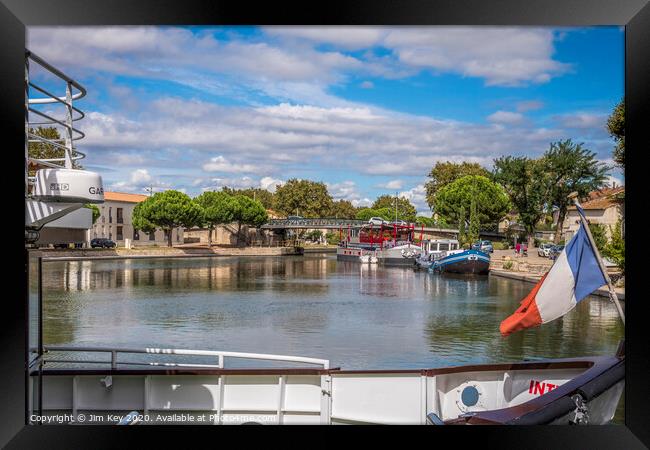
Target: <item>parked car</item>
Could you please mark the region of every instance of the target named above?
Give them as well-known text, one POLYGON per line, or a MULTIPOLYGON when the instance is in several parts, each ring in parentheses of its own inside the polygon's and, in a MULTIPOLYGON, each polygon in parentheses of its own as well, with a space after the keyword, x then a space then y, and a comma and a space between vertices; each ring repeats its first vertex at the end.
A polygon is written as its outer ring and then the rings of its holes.
POLYGON ((368 221, 368 223, 375 225, 382 225, 387 223, 385 220, 379 217, 371 217, 368 221))
POLYGON ((564 249, 564 245, 554 245, 549 252, 549 256, 550 258, 555 260, 564 249))
POLYGON ((409 224, 405 221, 401 220, 396 220, 398 221, 393 221, 392 224, 403 226, 407 226, 409 224))
POLYGON ((554 245, 550 243, 542 243, 538 248, 538 256, 543 257, 548 257, 550 256, 550 252, 552 248, 554 245))
POLYGON ((472 244, 471 248, 475 250, 478 250, 487 253, 492 253, 493 251, 493 246, 491 241, 487 240, 481 240, 483 241, 478 241, 473 244, 472 244))
POLYGON ((301 220, 305 218, 301 216, 292 215, 294 216, 289 216, 288 215, 287 220, 301 220))
POLYGON ((91 248, 115 248, 116 244, 113 240, 105 238, 96 238, 91 240, 90 244, 91 248))

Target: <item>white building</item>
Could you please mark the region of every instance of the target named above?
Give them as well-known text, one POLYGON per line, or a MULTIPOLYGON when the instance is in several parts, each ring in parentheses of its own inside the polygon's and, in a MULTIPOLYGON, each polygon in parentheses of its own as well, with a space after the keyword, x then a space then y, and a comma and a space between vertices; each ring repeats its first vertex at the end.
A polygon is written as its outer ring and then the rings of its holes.
MULTIPOLYGON (((600 224, 605 226, 605 232, 608 238, 611 238, 611 231, 620 219, 622 222, 622 231, 624 235, 624 202, 619 198, 624 195, 625 189, 623 185, 619 187, 609 188, 591 192, 588 199, 581 203, 587 219, 591 224, 600 224)), ((568 210, 562 228, 562 236, 567 243, 579 228, 579 216, 575 206, 571 206, 568 210)))
MULTIPOLYGON (((125 246, 125 239, 130 239, 133 247, 152 245, 167 246, 167 233, 162 230, 157 230, 153 233, 148 234, 134 228, 132 224, 132 216, 133 210, 137 204, 147 199, 147 195, 113 192, 104 191, 105 203, 98 205, 101 214, 90 230, 90 239, 99 238, 107 238, 116 242, 118 246, 125 246)), ((177 228, 172 231, 172 244, 183 244, 183 228, 177 228)))

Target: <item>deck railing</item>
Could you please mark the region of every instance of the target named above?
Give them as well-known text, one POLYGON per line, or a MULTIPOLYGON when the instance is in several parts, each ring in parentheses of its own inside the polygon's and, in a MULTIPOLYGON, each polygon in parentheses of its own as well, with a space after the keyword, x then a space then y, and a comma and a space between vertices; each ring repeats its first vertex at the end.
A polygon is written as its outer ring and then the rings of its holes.
POLYGON ((85 157, 85 154, 77 150, 74 142, 84 138, 85 134, 73 125, 74 123, 84 118, 85 113, 73 105, 73 101, 83 98, 86 94, 86 89, 80 84, 30 51, 26 51, 25 58, 25 116, 27 140, 31 144, 38 144, 62 150, 63 157, 57 158, 39 158, 29 156, 26 148, 26 158, 29 163, 41 166, 55 168, 73 168, 73 162, 85 157), (65 90, 60 94, 53 93, 42 86, 35 83, 30 75, 30 65, 37 65, 52 75, 65 86, 65 90), (31 131, 36 126, 48 126, 62 129, 63 133, 57 139, 49 139, 31 131), (64 117, 55 117, 51 111, 40 109, 41 105, 49 106, 62 105, 64 109, 64 117), (30 95, 30 89, 43 95, 37 97, 30 95), (39 117, 35 120, 30 119, 31 115, 39 117))
POLYGON ((329 360, 297 356, 238 352, 199 350, 151 348, 116 348, 94 347, 46 346, 44 352, 43 364, 52 363, 98 364, 110 364, 111 369, 117 369, 119 365, 129 365, 175 367, 212 368, 225 369, 225 358, 232 358, 254 360, 291 362, 317 365, 324 369, 330 369, 329 360), (148 362, 118 361, 118 354, 180 355, 212 357, 216 359, 216 364, 203 364, 167 362, 148 362), (63 359, 46 357, 50 352, 75 353, 109 353, 111 357, 110 361, 103 360, 63 359))

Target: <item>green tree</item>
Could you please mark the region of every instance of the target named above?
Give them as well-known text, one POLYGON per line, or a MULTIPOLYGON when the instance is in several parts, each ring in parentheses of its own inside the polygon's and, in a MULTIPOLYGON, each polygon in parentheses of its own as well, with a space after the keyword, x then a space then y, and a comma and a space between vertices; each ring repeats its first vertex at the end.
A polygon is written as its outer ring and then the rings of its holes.
POLYGON ((472 199, 476 200, 476 219, 481 223, 494 223, 502 219, 510 209, 510 203, 503 188, 486 177, 477 175, 469 175, 458 179, 440 189, 436 194, 434 208, 437 215, 452 223, 458 223, 462 206, 466 212, 470 210, 472 199))
POLYGON ((364 220, 366 221, 373 217, 379 217, 386 221, 390 222, 394 220, 394 209, 392 210, 389 208, 381 208, 377 209, 371 208, 361 208, 356 214, 355 218, 359 220, 364 220))
POLYGON ((434 219, 429 217, 421 216, 417 216, 415 219, 415 223, 418 224, 424 225, 426 227, 435 227, 436 223, 434 219))
POLYGON ((430 179, 425 185, 427 202, 432 209, 435 203, 435 195, 440 189, 458 179, 468 175, 478 175, 490 178, 491 174, 488 170, 476 163, 463 162, 461 163, 454 163, 449 161, 445 162, 437 162, 428 175, 430 179))
POLYGON ((271 209, 273 205, 274 194, 269 191, 265 189, 259 188, 233 189, 234 188, 224 187, 222 191, 232 196, 240 195, 244 195, 248 197, 261 202, 263 206, 267 209, 271 209))
POLYGON ((461 246, 465 243, 467 239, 466 232, 466 213, 465 208, 462 204, 459 209, 458 216, 458 227, 459 231, 458 236, 458 240, 461 246))
POLYGON ((386 220, 394 221, 396 216, 396 208, 397 210, 397 220, 403 220, 409 222, 414 222, 417 213, 416 209, 407 198, 387 195, 382 195, 376 199, 372 206, 372 208, 376 210, 383 209, 388 209, 392 211, 390 218, 386 220))
POLYGON ((258 201, 243 195, 238 195, 233 198, 233 220, 238 223, 237 236, 237 245, 239 245, 240 239, 241 227, 243 224, 255 227, 259 227, 268 221, 268 216, 266 210, 260 201, 258 201))
POLYGON ((621 270, 625 274, 625 244, 622 229, 622 220, 619 219, 613 229, 610 225, 611 238, 605 249, 604 255, 613 260, 621 270))
POLYGON ((604 253, 606 250, 608 242, 605 225, 599 224, 593 224, 589 223, 589 228, 597 248, 600 253, 604 255, 604 253))
POLYGON ((92 212, 92 224, 95 224, 98 219, 100 216, 100 211, 98 207, 96 205, 92 204, 86 204, 82 207, 90 209, 92 212))
POLYGON ((544 207, 548 199, 549 183, 544 164, 540 160, 536 160, 525 157, 517 157, 508 156, 495 159, 493 178, 505 188, 511 202, 518 214, 518 222, 525 228, 528 239, 528 247, 533 248, 533 238, 535 227, 544 216, 544 207))
POLYGON ((344 200, 340 200, 333 202, 332 209, 328 216, 341 219, 351 219, 355 218, 358 209, 354 207, 350 201, 344 200))
POLYGON ((326 234, 326 238, 328 245, 337 245, 340 241, 340 237, 338 232, 329 232, 326 234))
POLYGON ((479 239, 480 226, 480 222, 479 217, 477 210, 477 204, 476 197, 471 198, 470 208, 469 225, 468 240, 473 243, 479 239))
POLYGON ((617 143, 613 153, 613 159, 621 168, 625 168, 625 102, 624 98, 614 109, 607 122, 607 130, 617 143))
MULTIPOLYGON (((37 159, 51 159, 64 158, 65 155, 65 151, 59 147, 42 141, 36 142, 28 142, 28 153, 29 157, 37 159)), ((51 141, 55 141, 59 144, 63 145, 59 131, 54 127, 42 127, 29 128, 29 133, 42 137, 51 141)), ((77 162, 73 160, 73 168, 80 169, 83 167, 77 162)), ((35 168, 30 168, 29 173, 30 176, 35 176, 35 168)), ((30 141, 35 139, 30 137, 30 141)))
POLYGON ((549 184, 549 195, 548 202, 558 209, 558 226, 555 231, 554 242, 559 242, 561 235, 562 227, 568 208, 573 202, 567 197, 570 193, 577 192, 580 197, 584 197, 594 190, 600 189, 605 186, 606 176, 609 169, 606 165, 597 161, 594 153, 585 148, 580 144, 574 144, 569 138, 568 140, 551 143, 549 150, 544 154, 542 159, 549 184))
POLYGON ((208 235, 208 245, 212 247, 212 234, 215 227, 219 224, 231 223, 233 220, 235 208, 233 197, 224 191, 217 192, 207 191, 196 197, 194 201, 202 209, 201 221, 203 225, 207 226, 209 230, 208 235))
POLYGON ((284 184, 277 187, 273 204, 276 211, 289 215, 298 215, 309 218, 325 217, 331 212, 333 205, 333 201, 324 183, 305 180, 294 179, 289 180, 284 184))
POLYGON ((168 240, 168 247, 172 247, 172 232, 174 228, 181 227, 189 228, 200 224, 202 220, 202 209, 187 195, 181 192, 174 190, 167 190, 167 191, 156 193, 134 207, 132 222, 135 229, 140 229, 146 232, 152 232, 156 228, 161 228, 167 232, 168 240))

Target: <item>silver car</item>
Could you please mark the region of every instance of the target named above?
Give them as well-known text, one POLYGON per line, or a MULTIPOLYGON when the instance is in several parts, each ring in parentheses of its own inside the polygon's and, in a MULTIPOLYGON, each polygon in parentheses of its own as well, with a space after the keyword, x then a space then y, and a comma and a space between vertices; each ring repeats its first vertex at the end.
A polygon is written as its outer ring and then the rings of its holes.
POLYGON ((543 257, 549 257, 550 255, 551 248, 553 247, 553 244, 549 243, 542 243, 538 248, 538 256, 543 257))

